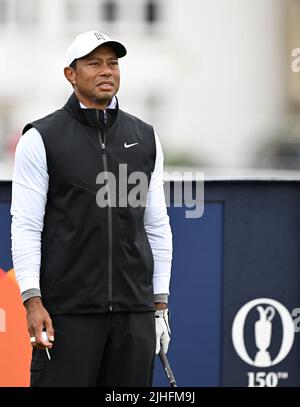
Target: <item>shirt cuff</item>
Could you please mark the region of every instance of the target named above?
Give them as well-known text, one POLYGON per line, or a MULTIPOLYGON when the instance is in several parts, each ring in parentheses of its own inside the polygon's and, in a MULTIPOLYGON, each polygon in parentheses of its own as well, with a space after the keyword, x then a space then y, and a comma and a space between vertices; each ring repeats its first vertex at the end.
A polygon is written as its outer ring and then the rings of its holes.
POLYGON ((27 300, 34 297, 41 297, 41 291, 38 289, 34 288, 26 290, 22 294, 22 299, 23 303, 27 300))
POLYGON ((155 294, 154 297, 155 303, 163 303, 168 304, 168 294, 164 293, 160 293, 162 294, 155 294))

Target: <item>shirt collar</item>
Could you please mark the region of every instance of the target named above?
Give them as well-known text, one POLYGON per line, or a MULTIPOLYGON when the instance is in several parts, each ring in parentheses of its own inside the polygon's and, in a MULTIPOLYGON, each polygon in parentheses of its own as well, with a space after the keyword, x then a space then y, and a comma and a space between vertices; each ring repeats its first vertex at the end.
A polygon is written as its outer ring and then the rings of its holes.
POLYGON ((98 128, 99 126, 99 119, 102 125, 106 124, 108 128, 113 124, 118 116, 119 112, 119 108, 118 101, 117 97, 114 98, 116 102, 108 104, 111 107, 113 107, 115 103, 115 108, 111 108, 105 110, 99 109, 92 109, 85 106, 82 108, 80 103, 74 91, 70 96, 67 102, 63 108, 72 116, 76 119, 81 122, 85 125, 98 128))

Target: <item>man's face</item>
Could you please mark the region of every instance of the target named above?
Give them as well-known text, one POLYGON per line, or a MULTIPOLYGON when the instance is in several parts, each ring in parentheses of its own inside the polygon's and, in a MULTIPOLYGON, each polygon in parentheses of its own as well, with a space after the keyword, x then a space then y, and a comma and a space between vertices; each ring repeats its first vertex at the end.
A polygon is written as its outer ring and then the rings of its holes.
POLYGON ((67 69, 72 69, 71 75, 71 79, 66 75, 74 87, 75 92, 80 101, 87 107, 94 108, 105 108, 115 94, 118 92, 120 83, 120 74, 117 55, 113 48, 109 46, 100 46, 85 57, 78 59, 76 65, 76 69, 66 68, 67 69))

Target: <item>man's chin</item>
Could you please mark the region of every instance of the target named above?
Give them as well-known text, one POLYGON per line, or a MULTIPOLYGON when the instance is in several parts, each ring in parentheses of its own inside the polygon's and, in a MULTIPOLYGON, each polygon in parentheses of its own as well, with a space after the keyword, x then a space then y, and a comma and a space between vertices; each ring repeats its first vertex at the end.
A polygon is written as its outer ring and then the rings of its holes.
POLYGON ((97 95, 94 97, 94 101, 98 104, 104 105, 102 104, 108 104, 111 100, 115 94, 112 92, 107 92, 107 93, 99 95, 97 95))

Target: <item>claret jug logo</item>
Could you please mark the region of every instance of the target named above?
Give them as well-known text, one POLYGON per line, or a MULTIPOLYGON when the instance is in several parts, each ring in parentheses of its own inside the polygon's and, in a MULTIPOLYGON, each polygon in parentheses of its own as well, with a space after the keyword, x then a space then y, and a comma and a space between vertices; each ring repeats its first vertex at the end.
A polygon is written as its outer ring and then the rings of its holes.
POLYGON ((295 332, 294 322, 287 308, 278 301, 268 298, 259 298, 246 303, 237 313, 232 326, 232 339, 235 350, 241 359, 248 364, 257 367, 263 367, 265 368, 273 366, 284 360, 292 348, 294 340, 295 332), (257 319, 254 325, 254 337, 256 349, 255 357, 250 356, 245 344, 245 325, 248 315, 254 308, 257 312, 257 319), (269 351, 272 341, 272 335, 275 329, 282 329, 281 342, 277 354, 271 356, 269 351), (277 313, 282 323, 274 325, 274 318, 277 313))

